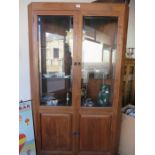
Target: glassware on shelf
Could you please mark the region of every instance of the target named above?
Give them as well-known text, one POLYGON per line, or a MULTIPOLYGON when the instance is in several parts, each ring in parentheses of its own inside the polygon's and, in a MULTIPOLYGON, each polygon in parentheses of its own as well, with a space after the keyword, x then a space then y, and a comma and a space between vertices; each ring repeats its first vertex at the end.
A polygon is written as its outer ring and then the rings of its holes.
POLYGON ((58 99, 56 99, 53 95, 50 95, 43 97, 42 100, 43 103, 49 106, 57 106, 58 104, 58 99))
POLYGON ((95 105, 91 98, 87 98, 84 102, 83 106, 84 105, 86 107, 93 107, 95 105))
POLYGON ((70 98, 69 97, 69 92, 67 92, 66 97, 66 104, 69 105, 70 98))

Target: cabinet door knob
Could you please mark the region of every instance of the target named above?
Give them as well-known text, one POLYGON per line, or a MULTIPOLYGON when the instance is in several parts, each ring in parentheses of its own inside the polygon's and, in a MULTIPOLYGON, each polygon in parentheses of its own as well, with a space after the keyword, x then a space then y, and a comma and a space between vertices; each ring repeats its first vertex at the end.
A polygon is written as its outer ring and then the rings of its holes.
POLYGON ((79 67, 81 64, 79 61, 78 63, 79 67))
POLYGON ((74 62, 75 67, 77 64, 77 62, 74 62))
POLYGON ((75 131, 74 133, 73 131, 73 136, 80 136, 80 132, 79 131, 75 131))

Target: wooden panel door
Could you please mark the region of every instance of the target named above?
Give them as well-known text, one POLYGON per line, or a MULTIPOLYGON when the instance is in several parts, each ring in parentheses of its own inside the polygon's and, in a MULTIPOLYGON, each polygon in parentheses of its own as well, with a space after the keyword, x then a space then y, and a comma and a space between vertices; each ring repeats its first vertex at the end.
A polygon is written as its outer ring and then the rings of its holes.
POLYGON ((78 89, 76 83, 76 66, 73 65, 76 60, 76 49, 77 45, 74 41, 77 39, 76 34, 77 20, 75 11, 61 11, 64 9, 62 8, 58 11, 54 11, 51 9, 55 7, 51 4, 50 5, 51 10, 47 11, 46 6, 41 12, 37 4, 32 3, 29 7, 29 16, 30 20, 29 24, 30 42, 30 55, 31 73, 31 77, 34 119, 35 132, 37 155, 75 155, 75 144, 74 131, 76 131, 76 126, 75 113, 76 115, 75 106, 76 102, 75 98, 77 98, 75 92, 78 89))
POLYGON ((41 115, 41 127, 42 125, 41 132, 41 144, 42 150, 51 151, 71 151, 72 147, 72 116, 68 114, 52 114, 44 113, 42 114, 41 115))
POLYGON ((127 10, 128 10, 126 5, 117 5, 113 6, 107 5, 107 9, 102 4, 86 8, 81 7, 81 13, 79 16, 80 23, 79 30, 81 32, 79 38, 80 38, 79 49, 79 69, 81 70, 80 75, 81 83, 80 81, 81 89, 81 100, 78 108, 78 112, 80 116, 78 121, 79 125, 79 136, 78 155, 115 155, 118 153, 119 125, 120 119, 121 91, 122 67, 124 52, 126 41, 126 32, 127 10))
POLYGON ((109 115, 84 115, 84 114, 80 116, 80 152, 95 152, 93 151, 100 152, 106 152, 110 151, 111 132, 111 116, 109 115))

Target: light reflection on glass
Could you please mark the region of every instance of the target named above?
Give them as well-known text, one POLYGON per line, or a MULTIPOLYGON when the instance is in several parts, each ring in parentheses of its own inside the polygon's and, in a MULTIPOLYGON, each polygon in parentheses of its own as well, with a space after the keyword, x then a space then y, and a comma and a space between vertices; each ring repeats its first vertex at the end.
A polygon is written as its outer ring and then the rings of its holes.
POLYGON ((84 17, 83 19, 84 23, 83 28, 83 38, 82 59, 82 69, 81 90, 81 106, 92 107, 111 107, 112 105, 112 91, 114 76, 115 69, 116 49, 117 22, 119 20, 115 17, 92 17, 88 16, 90 17, 84 17))

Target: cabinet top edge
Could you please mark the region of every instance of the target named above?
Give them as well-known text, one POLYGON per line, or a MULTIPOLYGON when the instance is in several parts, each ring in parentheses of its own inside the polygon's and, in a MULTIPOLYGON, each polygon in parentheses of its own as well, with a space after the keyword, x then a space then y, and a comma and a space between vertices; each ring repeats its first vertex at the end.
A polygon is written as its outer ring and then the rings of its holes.
POLYGON ((123 3, 77 3, 73 2, 73 3, 68 2, 70 3, 60 2, 33 2, 29 3, 28 7, 31 7, 33 11, 40 9, 42 10, 44 7, 46 10, 46 6, 47 8, 52 7, 56 7, 60 9, 67 10, 68 8, 77 10, 75 9, 75 5, 80 5, 81 9, 83 6, 84 8, 87 7, 108 7, 117 8, 117 7, 121 9, 123 9, 129 6, 127 5, 129 4, 123 3))

